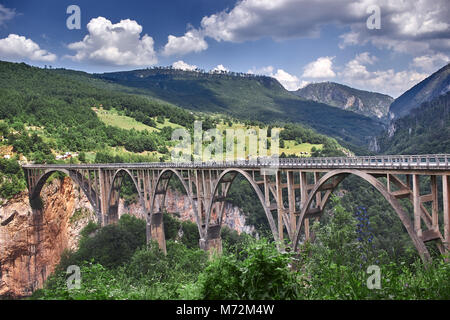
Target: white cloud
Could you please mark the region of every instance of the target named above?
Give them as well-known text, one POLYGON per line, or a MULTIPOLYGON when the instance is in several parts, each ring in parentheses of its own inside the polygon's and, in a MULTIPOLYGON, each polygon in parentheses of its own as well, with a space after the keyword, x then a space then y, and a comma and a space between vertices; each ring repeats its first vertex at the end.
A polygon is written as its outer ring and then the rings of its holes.
POLYGON ((356 61, 362 64, 369 64, 371 65, 375 63, 378 59, 377 57, 372 55, 368 52, 362 52, 364 53, 357 54, 355 58, 356 61))
POLYGON ((240 42, 268 37, 278 40, 289 38, 318 37, 322 28, 326 25, 350 27, 350 31, 341 36, 342 40, 340 47, 370 42, 379 47, 410 53, 419 50, 419 54, 442 52, 450 50, 450 7, 447 0, 427 0, 405 1, 379 0, 318 0, 314 1, 306 0, 241 0, 232 8, 204 17, 201 21, 201 30, 204 35, 213 38, 218 41, 240 42), (366 22, 370 15, 366 10, 372 5, 380 6, 381 18, 381 30, 368 30, 366 22))
POLYGON ((154 49, 154 43, 153 38, 145 34, 141 38, 142 26, 135 21, 128 19, 122 20, 118 23, 114 24, 109 20, 103 17, 93 18, 88 24, 87 27, 89 33, 84 37, 82 41, 69 44, 69 48, 76 51, 76 55, 68 57, 76 61, 89 61, 105 65, 124 66, 135 66, 152 65, 158 62, 154 49))
POLYGON ((267 67, 257 68, 253 67, 253 68, 248 70, 247 73, 251 74, 262 75, 268 75, 272 74, 274 69, 273 66, 265 66, 267 67))
POLYGON ((428 0, 406 1, 372 0, 361 0, 356 2, 352 5, 357 12, 371 4, 375 4, 379 6, 381 10, 381 29, 377 30, 368 30, 365 24, 365 20, 357 21, 351 24, 351 31, 341 36, 342 41, 340 45, 341 48, 350 45, 365 44, 369 42, 380 48, 387 48, 399 52, 407 53, 426 54, 449 51, 450 47, 450 26, 448 18, 450 15, 450 6, 448 6, 448 0, 428 0))
POLYGON ((187 32, 186 32, 184 36, 178 37, 171 35, 168 36, 168 41, 163 50, 162 54, 166 56, 175 55, 183 55, 194 52, 199 52, 207 49, 208 45, 199 31, 193 29, 187 32))
POLYGON ((5 7, 4 5, 0 4, 0 26, 4 25, 7 21, 12 20, 16 15, 16 13, 14 9, 10 9, 5 7))
POLYGON ((294 91, 306 85, 308 83, 305 81, 300 81, 299 78, 294 75, 292 75, 282 69, 278 69, 274 74, 274 66, 266 66, 261 68, 253 68, 247 71, 251 74, 256 74, 269 76, 275 78, 285 89, 290 91, 294 91))
POLYGON ((37 61, 51 62, 57 59, 56 55, 40 48, 39 45, 30 39, 27 39, 26 37, 15 34, 11 34, 6 38, 0 39, 0 58, 3 59, 16 61, 22 59, 27 59, 37 61))
MULTIPOLYGON (((354 87, 365 90, 386 93, 394 97, 397 97, 416 84, 426 78, 428 74, 419 72, 414 70, 405 70, 396 72, 392 69, 384 70, 369 71, 365 65, 369 64, 365 59, 361 59, 361 55, 357 55, 353 60, 349 61, 338 75, 342 82, 354 87)), ((369 62, 373 60, 376 57, 373 57, 369 62)))
POLYGON ((249 40, 253 40, 265 37, 271 37, 275 39, 282 39, 296 37, 305 37, 318 36, 320 29, 320 25, 325 23, 342 20, 346 21, 353 15, 346 10, 348 0, 322 0, 318 1, 300 0, 243 0, 238 2, 233 9, 224 11, 202 18, 201 25, 206 35, 219 41, 228 41, 239 42, 249 40))
POLYGON ((299 86, 299 89, 303 88, 310 84, 312 82, 308 81, 302 80, 299 86))
POLYGON ((431 55, 425 55, 414 58, 412 64, 413 67, 418 68, 425 72, 429 73, 433 73, 450 62, 450 57, 444 54, 438 53, 439 54, 431 55))
POLYGON ((216 72, 219 73, 224 72, 228 72, 229 70, 221 64, 218 65, 210 71, 214 73, 216 72))
POLYGON ((188 64, 181 60, 174 62, 172 65, 173 68, 176 69, 188 71, 193 71, 197 69, 197 67, 196 65, 192 65, 188 64))
POLYGON ((333 61, 334 57, 319 57, 317 60, 312 62, 308 64, 304 67, 304 71, 302 77, 309 78, 332 78, 336 76, 336 75, 332 68, 333 64, 333 61))
POLYGON ((301 83, 299 79, 299 78, 294 75, 292 75, 282 69, 278 69, 276 73, 271 75, 273 77, 279 81, 283 86, 286 90, 293 91, 297 90, 301 87, 301 83))

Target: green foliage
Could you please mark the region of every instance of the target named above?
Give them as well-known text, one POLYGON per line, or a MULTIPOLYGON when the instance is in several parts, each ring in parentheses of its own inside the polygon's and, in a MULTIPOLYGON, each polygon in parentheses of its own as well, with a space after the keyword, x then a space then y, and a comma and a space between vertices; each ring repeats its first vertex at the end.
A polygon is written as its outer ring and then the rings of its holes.
POLYGON ((17 158, 8 159, 0 158, 0 197, 2 198, 9 199, 18 193, 26 189, 26 182, 24 173, 18 162, 17 158))
POLYGON ((191 249, 198 248, 199 244, 200 234, 199 236, 198 228, 196 224, 190 221, 181 221, 170 214, 164 212, 163 220, 164 218, 164 224, 165 236, 166 240, 172 239, 173 240, 180 240, 186 247, 191 249), (181 236, 180 238, 179 233, 181 236))
MULTIPOLYGON (((188 126, 193 124, 194 116, 190 113, 167 103, 148 98, 111 90, 100 81, 95 81, 87 74, 67 72, 63 70, 45 70, 21 64, 0 62, 0 95, 2 102, 0 106, 0 119, 5 119, 17 133, 8 133, 8 143, 14 146, 15 151, 26 155, 38 152, 32 160, 42 162, 50 160, 51 154, 50 147, 60 150, 87 151, 102 149, 106 146, 117 147, 123 147, 132 152, 155 151, 167 143, 163 136, 146 131, 126 130, 104 125, 98 118, 91 107, 114 108, 144 123, 155 122, 150 118, 157 116, 170 119, 174 123, 188 126), (34 133, 30 136, 25 129, 25 124, 37 127, 40 133, 51 138, 52 146, 45 143, 34 133)), ((2 135, 11 131, 2 124, 2 135)))
MULTIPOLYGON (((243 239, 237 242, 241 248, 237 250, 224 250, 223 254, 209 259, 204 251, 197 248, 187 248, 182 242, 167 240, 167 256, 162 253, 154 241, 147 246, 140 245, 139 233, 145 234, 141 224, 132 217, 123 216, 117 225, 130 235, 128 241, 135 244, 131 253, 118 246, 116 240, 108 239, 116 244, 108 245, 105 241, 104 232, 110 233, 112 229, 105 227, 100 229, 92 222, 83 230, 80 248, 76 253, 64 251, 59 267, 47 280, 43 289, 36 291, 30 299, 218 299, 450 299, 450 265, 439 258, 425 268, 421 261, 417 260, 410 264, 400 259, 396 262, 380 261, 381 277, 381 289, 368 289, 366 267, 361 265, 355 240, 354 217, 345 210, 338 198, 333 198, 333 214, 322 224, 315 224, 313 230, 316 236, 316 243, 306 242, 302 246, 300 255, 279 252, 274 243, 266 240, 243 239), (74 264, 81 267, 81 288, 68 290, 66 268, 74 264), (91 255, 83 257, 78 253, 88 247, 95 249, 91 255), (99 255, 96 248, 101 245, 108 247, 99 255), (112 260, 118 258, 126 263, 108 264, 112 260), (98 264, 101 259, 105 265, 98 264)), ((222 233, 224 239, 235 237, 226 231, 222 233)))
POLYGON ((387 129, 379 138, 380 151, 386 154, 433 154, 446 153, 450 152, 450 92, 436 98, 430 102, 425 103, 418 107, 409 111, 408 115, 396 120, 391 124, 389 132, 387 129), (395 128, 394 134, 390 135, 391 128, 395 128))
POLYGON ((297 285, 294 273, 289 270, 289 263, 291 262, 290 255, 286 253, 280 253, 277 249, 275 245, 264 240, 252 242, 242 253, 245 258, 241 260, 235 255, 224 255, 215 259, 205 270, 200 279, 202 286, 202 299, 295 299, 297 296, 297 285))
POLYGON ((367 211, 374 239, 373 244, 380 256, 386 256, 393 261, 397 261, 401 260, 411 264, 418 256, 418 255, 408 234, 397 214, 392 207, 380 193, 380 192, 368 183, 357 177, 350 176, 341 183, 341 190, 347 191, 341 200, 342 205, 350 212, 354 212, 357 206, 364 205, 367 211))
POLYGON ((269 226, 265 212, 255 192, 250 184, 245 178, 240 175, 238 175, 233 182, 228 193, 228 201, 234 205, 240 208, 246 217, 246 223, 255 227, 256 231, 260 234, 266 234, 271 231, 269 226))
MULTIPOLYGON (((146 229, 145 222, 132 216, 127 215, 123 215, 119 220, 118 224, 114 224, 108 225, 100 229, 91 238, 88 234, 92 232, 94 228, 90 225, 88 231, 83 231, 83 237, 80 241, 80 249, 65 263, 79 264, 83 261, 89 261, 93 260, 108 268, 114 268, 120 266, 129 261, 135 250, 146 243, 145 234, 146 236, 146 229)), ((68 266, 64 265, 63 268, 68 266)))
POLYGON ((313 257, 314 256, 320 256, 329 263, 334 263, 339 265, 343 265, 352 261, 354 257, 357 248, 356 235, 356 220, 350 212, 346 211, 344 207, 340 204, 340 199, 333 195, 332 202, 332 206, 333 208, 330 219, 321 227, 319 227, 321 223, 315 222, 313 226, 313 231, 317 236, 315 245, 311 247, 313 257))
POLYGON ((277 80, 269 77, 235 73, 216 74, 176 70, 168 68, 154 68, 125 72, 107 73, 96 76, 100 79, 105 80, 116 84, 119 90, 136 93, 165 100, 187 109, 198 111, 220 113, 242 119, 249 119, 253 122, 259 121, 268 123, 273 121, 296 122, 312 128, 324 134, 330 135, 352 144, 361 145, 367 144, 366 137, 379 133, 383 129, 380 122, 361 115, 324 104, 302 99, 284 89, 277 80))

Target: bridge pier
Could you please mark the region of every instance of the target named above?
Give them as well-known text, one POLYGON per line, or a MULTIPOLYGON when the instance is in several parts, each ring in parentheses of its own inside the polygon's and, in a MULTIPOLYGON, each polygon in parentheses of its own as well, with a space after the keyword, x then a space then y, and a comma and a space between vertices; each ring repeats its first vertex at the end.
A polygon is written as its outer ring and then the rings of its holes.
POLYGON ((201 249, 206 251, 208 252, 210 257, 215 254, 221 255, 222 251, 222 240, 220 236, 220 233, 221 229, 220 225, 214 225, 209 227, 206 239, 200 239, 199 241, 199 245, 201 249))
MULTIPOLYGON (((150 227, 151 239, 153 239, 157 241, 160 249, 166 254, 167 253, 166 246, 164 227, 163 220, 163 213, 161 212, 157 212, 152 215, 150 227)), ((149 238, 146 239, 150 240, 149 238)))

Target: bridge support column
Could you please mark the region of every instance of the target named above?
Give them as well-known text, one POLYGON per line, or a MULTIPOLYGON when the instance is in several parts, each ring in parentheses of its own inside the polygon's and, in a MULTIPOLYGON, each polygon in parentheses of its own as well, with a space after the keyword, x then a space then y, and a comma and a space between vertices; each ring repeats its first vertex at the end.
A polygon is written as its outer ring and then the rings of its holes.
POLYGON ((163 213, 161 212, 157 212, 152 215, 150 230, 151 232, 151 238, 157 241, 160 249, 166 254, 167 253, 166 246, 164 227, 163 220, 163 213))
POLYGON ((216 254, 220 255, 222 252, 222 241, 220 235, 221 228, 220 225, 209 226, 207 237, 206 239, 200 239, 199 241, 199 245, 201 249, 206 251, 208 252, 210 257, 214 254, 216 254))

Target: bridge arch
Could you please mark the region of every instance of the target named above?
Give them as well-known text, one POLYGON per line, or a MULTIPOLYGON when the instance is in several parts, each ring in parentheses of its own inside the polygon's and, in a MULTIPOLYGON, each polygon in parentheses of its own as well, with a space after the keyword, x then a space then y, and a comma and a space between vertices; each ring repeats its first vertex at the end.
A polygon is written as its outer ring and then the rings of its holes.
POLYGON ((114 221, 118 216, 118 204, 120 192, 120 187, 122 183, 123 175, 124 174, 128 175, 131 179, 134 185, 139 198, 139 203, 141 207, 146 212, 145 202, 142 195, 139 184, 129 170, 124 168, 116 170, 112 178, 108 192, 107 200, 106 205, 106 212, 108 220, 114 221), (114 195, 114 193, 116 190, 118 194, 114 195), (118 181, 118 185, 116 187, 115 185, 118 181))
POLYGON ((98 198, 94 189, 90 188, 88 182, 84 181, 80 173, 76 171, 59 168, 57 169, 48 169, 44 171, 44 173, 39 176, 35 185, 32 189, 30 193, 30 200, 32 201, 40 196, 42 189, 50 176, 55 173, 58 172, 62 173, 70 177, 81 189, 88 199, 90 203, 97 215, 98 222, 101 222, 101 207, 100 201, 96 202, 98 198))
MULTIPOLYGON (((270 210, 266 205, 264 196, 262 192, 257 184, 249 173, 244 170, 236 168, 231 168, 223 171, 219 176, 216 183, 215 183, 211 199, 207 208, 206 221, 206 226, 205 235, 204 239, 207 239, 210 225, 210 221, 213 207, 215 200, 218 195, 219 185, 224 182, 224 180, 227 175, 231 175, 232 177, 229 182, 229 185, 225 188, 224 197, 226 197, 231 186, 235 178, 238 174, 244 177, 248 181, 255 192, 265 212, 272 234, 273 238, 278 246, 279 240, 276 225, 270 210)), ((219 228, 221 229, 222 222, 224 211, 224 206, 222 206, 219 215, 219 228)), ((220 235, 220 231, 218 234, 220 235)))
POLYGON ((202 237, 203 233, 201 218, 199 217, 197 209, 197 203, 193 199, 191 192, 189 192, 190 188, 186 184, 185 180, 182 176, 179 171, 171 168, 168 168, 161 171, 158 176, 155 184, 153 188, 151 197, 150 198, 150 210, 147 215, 148 221, 147 226, 151 223, 154 214, 156 198, 158 195, 162 195, 162 199, 160 201, 160 209, 164 206, 168 188, 170 181, 174 175, 181 183, 185 191, 191 205, 193 209, 200 237, 202 237), (163 189, 159 189, 162 185, 163 189))
POLYGON ((338 178, 332 190, 327 193, 321 204, 320 208, 322 211, 329 200, 332 193, 335 189, 345 178, 351 174, 358 176, 369 183, 379 191, 389 203, 395 211, 406 229, 419 254, 424 261, 430 261, 431 259, 429 252, 424 243, 415 232, 413 225, 406 212, 404 211, 399 202, 386 188, 382 183, 373 176, 369 174, 356 169, 338 169, 326 173, 315 185, 309 194, 305 204, 301 210, 295 234, 293 241, 294 245, 294 251, 296 251, 300 234, 300 230, 304 220, 306 212, 307 212, 316 196, 317 192, 320 192, 321 187, 331 179, 335 177, 338 178))

